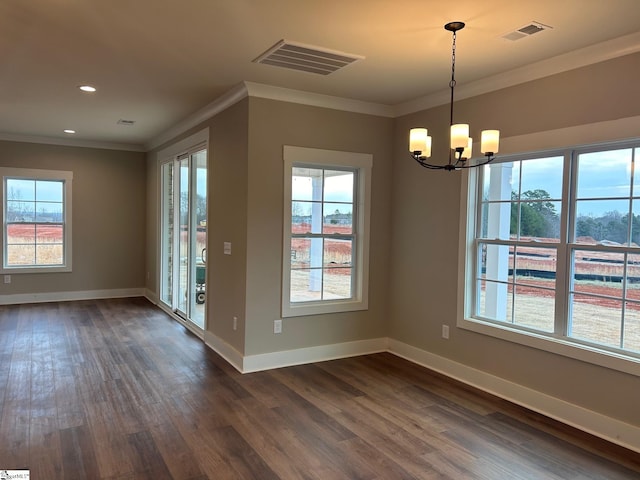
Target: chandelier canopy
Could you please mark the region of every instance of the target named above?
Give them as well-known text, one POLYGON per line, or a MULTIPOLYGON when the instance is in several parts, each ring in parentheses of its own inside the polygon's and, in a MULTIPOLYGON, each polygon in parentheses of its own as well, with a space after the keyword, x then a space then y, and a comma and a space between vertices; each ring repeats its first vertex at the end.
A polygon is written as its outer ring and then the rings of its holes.
POLYGON ((465 23, 457 21, 444 24, 445 30, 452 32, 452 62, 450 88, 450 150, 448 164, 431 164, 426 161, 431 155, 432 139, 426 128, 414 128, 410 130, 409 150, 413 158, 423 167, 430 169, 441 169, 449 171, 477 167, 491 162, 498 151, 499 145, 499 130, 485 130, 481 132, 481 152, 486 158, 482 161, 471 164, 466 162, 472 157, 472 139, 469 135, 469 124, 454 124, 454 92, 456 84, 455 73, 456 33, 465 27, 465 23))

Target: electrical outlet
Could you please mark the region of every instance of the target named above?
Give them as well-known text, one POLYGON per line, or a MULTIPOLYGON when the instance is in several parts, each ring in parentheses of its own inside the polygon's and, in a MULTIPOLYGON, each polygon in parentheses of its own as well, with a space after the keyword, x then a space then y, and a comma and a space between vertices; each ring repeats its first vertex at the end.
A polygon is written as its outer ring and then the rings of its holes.
POLYGON ((11 275, 4 275, 4 283, 6 284, 10 284, 11 282, 11 275))
POLYGON ((449 326, 444 324, 442 326, 442 338, 445 339, 449 339, 449 326))
POLYGON ((237 316, 234 316, 233 319, 233 329, 234 331, 237 330, 237 316))
POLYGON ((278 334, 282 333, 282 320, 280 319, 276 320, 274 320, 274 334, 278 334))

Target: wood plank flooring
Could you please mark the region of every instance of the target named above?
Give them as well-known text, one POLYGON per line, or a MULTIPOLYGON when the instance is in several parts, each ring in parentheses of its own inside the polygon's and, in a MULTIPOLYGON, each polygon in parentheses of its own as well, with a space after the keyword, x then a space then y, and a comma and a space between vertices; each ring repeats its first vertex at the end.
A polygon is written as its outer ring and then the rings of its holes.
POLYGON ((387 353, 241 375, 177 323, 144 299, 118 299, 0 307, 0 469, 30 469, 32 479, 342 479, 346 480, 443 479, 532 479, 611 480, 640 478, 640 456, 460 384, 387 353))

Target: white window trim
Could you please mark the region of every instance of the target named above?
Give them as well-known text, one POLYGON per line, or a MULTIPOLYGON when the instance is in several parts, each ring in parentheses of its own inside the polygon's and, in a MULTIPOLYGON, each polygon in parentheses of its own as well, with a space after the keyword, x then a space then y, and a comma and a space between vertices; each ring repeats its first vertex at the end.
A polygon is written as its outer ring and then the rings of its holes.
MULTIPOLYGON (((504 325, 472 318, 473 303, 475 230, 477 220, 477 194, 476 190, 478 169, 469 169, 462 172, 460 212, 460 229, 458 259, 458 268, 457 327, 485 335, 597 365, 640 377, 640 359, 576 342, 534 333, 504 325)), ((589 145, 567 147, 573 149, 585 147, 589 145)), ((545 152, 539 152, 542 156, 545 152)))
POLYGON ((0 262, 0 273, 4 274, 43 273, 72 272, 72 188, 73 172, 67 171, 32 169, 4 167, 0 167, 0 176, 2 180, 2 200, 3 204, 0 212, 3 228, 2 237, 0 241, 2 244, 2 262, 0 262), (17 266, 5 267, 6 249, 5 241, 6 221, 4 214, 6 207, 6 178, 23 178, 33 180, 41 180, 64 181, 64 238, 63 242, 64 254, 64 265, 49 266, 17 266))
POLYGON ((370 154, 317 149, 284 145, 283 149, 284 171, 283 249, 282 302, 282 317, 290 317, 363 310, 368 309, 369 245, 370 229, 371 173, 374 157, 370 154), (345 300, 327 300, 297 304, 290 303, 291 258, 290 251, 292 214, 291 210, 292 166, 301 164, 323 168, 332 167, 348 167, 358 169, 357 200, 357 230, 354 282, 354 298, 345 300))

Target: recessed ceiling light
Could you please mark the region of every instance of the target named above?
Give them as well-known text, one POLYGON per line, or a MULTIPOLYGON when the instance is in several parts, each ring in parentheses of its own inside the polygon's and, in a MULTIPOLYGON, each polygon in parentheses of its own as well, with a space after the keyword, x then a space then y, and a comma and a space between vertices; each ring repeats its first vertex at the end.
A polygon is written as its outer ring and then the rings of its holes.
POLYGON ((90 85, 82 85, 78 87, 81 90, 85 92, 95 92, 97 89, 94 87, 90 85))
POLYGON ((70 129, 66 129, 65 128, 64 133, 69 134, 74 134, 77 132, 74 130, 70 129))

